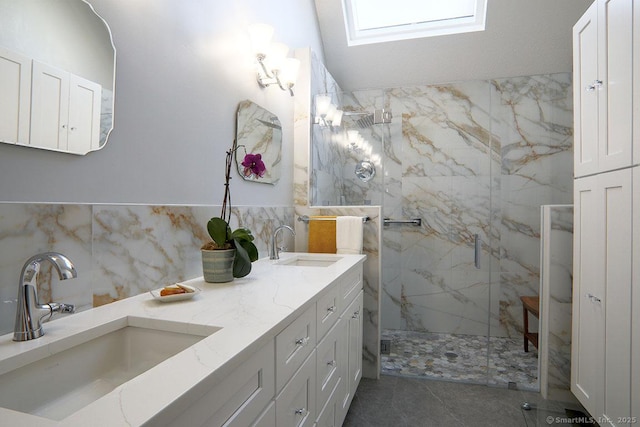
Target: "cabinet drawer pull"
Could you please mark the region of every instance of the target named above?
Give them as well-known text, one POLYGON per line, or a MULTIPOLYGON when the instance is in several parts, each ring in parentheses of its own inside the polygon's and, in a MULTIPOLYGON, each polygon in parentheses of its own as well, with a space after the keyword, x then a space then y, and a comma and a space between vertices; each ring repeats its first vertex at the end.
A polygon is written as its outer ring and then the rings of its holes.
POLYGON ((592 92, 601 87, 602 87, 603 83, 603 81, 599 80, 595 80, 592 84, 586 87, 585 90, 588 92, 592 92))
POLYGON ((586 295, 590 300, 592 302, 601 302, 601 299, 590 293, 587 293, 586 295))
POLYGON ((308 413, 308 411, 304 408, 299 408, 294 411, 296 415, 307 415, 308 413))
POLYGON ((299 338, 295 340, 295 344, 299 346, 303 346, 307 345, 309 341, 309 337, 305 337, 303 338, 299 338))
POLYGON ((326 365, 334 367, 336 366, 336 361, 334 360, 332 360, 326 363, 328 364, 326 365))
POLYGON ((330 306, 332 307, 328 307, 327 310, 329 312, 334 313, 336 310, 336 306, 330 306))
POLYGON ((357 319, 359 316, 360 312, 359 310, 355 312, 354 312, 352 316, 353 319, 357 319))

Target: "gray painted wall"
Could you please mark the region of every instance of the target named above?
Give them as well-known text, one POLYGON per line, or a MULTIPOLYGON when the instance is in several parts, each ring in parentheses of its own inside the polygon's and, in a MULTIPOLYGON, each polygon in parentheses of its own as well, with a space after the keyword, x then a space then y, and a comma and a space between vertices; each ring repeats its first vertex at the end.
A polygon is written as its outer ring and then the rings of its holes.
POLYGON ((487 0, 486 31, 454 35, 349 47, 346 41, 343 19, 341 0, 315 0, 325 49, 326 65, 343 90, 348 91, 363 89, 393 87, 506 77, 569 72, 572 67, 572 27, 593 0, 487 0))
MULTIPOLYGON (((105 148, 84 157, 0 144, 0 201, 41 202, 181 204, 218 204, 222 203, 224 152, 232 143, 235 131, 235 113, 239 101, 250 99, 277 114, 283 123, 283 165, 291 165, 293 148, 293 98, 277 88, 260 89, 257 84, 246 29, 248 23, 265 22, 276 28, 275 38, 293 48, 309 46, 321 55, 322 48, 312 0, 281 0, 275 3, 257 0, 211 1, 187 0, 92 0, 95 10, 110 24, 117 53, 115 104, 115 128, 105 148)), ((237 205, 292 206, 292 168, 286 167, 277 186, 246 183, 237 178, 232 181, 233 202, 237 205)))

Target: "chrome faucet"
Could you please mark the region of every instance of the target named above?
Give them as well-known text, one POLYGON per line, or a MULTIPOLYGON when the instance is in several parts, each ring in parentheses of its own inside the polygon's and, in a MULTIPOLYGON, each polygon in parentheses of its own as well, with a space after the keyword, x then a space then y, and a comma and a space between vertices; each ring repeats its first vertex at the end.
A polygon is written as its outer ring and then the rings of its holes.
POLYGON ((284 229, 289 230, 295 237, 295 231, 290 226, 286 225, 281 225, 276 228, 271 238, 270 247, 269 251, 271 260, 278 260, 279 256, 280 248, 278 248, 276 243, 277 241, 277 236, 280 231, 284 229))
POLYGON ((72 262, 65 256, 56 252, 46 252, 34 256, 27 260, 22 269, 19 283, 18 298, 18 304, 14 329, 13 341, 25 341, 41 337, 44 333, 41 323, 50 320, 54 312, 63 313, 73 313, 75 309, 73 305, 57 303, 40 304, 38 300, 36 279, 42 262, 46 260, 53 264, 59 275, 60 280, 77 277, 77 272, 72 262))

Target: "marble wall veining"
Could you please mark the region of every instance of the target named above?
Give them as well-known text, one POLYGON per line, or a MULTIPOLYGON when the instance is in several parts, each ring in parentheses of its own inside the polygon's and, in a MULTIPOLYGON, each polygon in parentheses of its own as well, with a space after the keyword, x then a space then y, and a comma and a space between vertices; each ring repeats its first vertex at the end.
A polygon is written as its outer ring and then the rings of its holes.
POLYGON ((334 133, 325 129, 319 134, 324 144, 313 144, 312 157, 322 171, 313 173, 318 192, 312 195, 318 203, 346 198, 346 205, 358 204, 362 195, 382 204, 382 216, 394 219, 422 218, 422 226, 388 226, 382 234, 381 259, 382 263, 381 316, 382 328, 478 335, 517 337, 522 331, 520 295, 538 294, 540 229, 538 213, 540 205, 572 203, 572 89, 570 73, 551 74, 333 94, 346 111, 369 111, 382 108, 392 111, 393 121, 387 125, 374 127, 366 136, 383 157, 379 181, 373 180, 363 189, 344 191, 352 172, 335 167, 342 160, 345 164, 350 157, 330 143, 334 133), (480 269, 474 265, 475 236, 480 240, 480 269))
MULTIPOLYGON (((81 310, 133 296, 167 284, 192 278, 202 275, 200 247, 208 238, 206 223, 210 217, 219 215, 220 206, 97 205, 0 203, 0 314, 0 334, 13 330, 18 281, 22 265, 31 255, 46 251, 57 251, 65 254, 74 262, 79 276, 72 280, 60 281, 48 269, 39 282, 39 297, 42 302, 61 301, 74 304, 81 310)), ((280 224, 293 225, 293 207, 232 207, 231 227, 243 226, 252 230, 261 257, 267 256, 267 247, 272 230, 280 224)))
POLYGON ((546 205, 541 207, 541 260, 542 264, 540 286, 541 313, 540 332, 540 389, 542 396, 546 399, 569 402, 576 399, 570 391, 571 361, 571 326, 572 304, 573 252, 573 205, 546 205))
POLYGON ((491 203, 491 139, 490 92, 488 83, 472 81, 443 85, 435 85, 393 89, 388 92, 392 111, 399 120, 401 138, 399 176, 401 198, 394 200, 401 205, 396 209, 398 218, 422 218, 422 227, 404 226, 388 227, 388 234, 395 234, 392 241, 398 249, 399 288, 388 291, 400 302, 395 314, 400 318, 390 319, 392 326, 409 330, 476 335, 486 335, 489 312, 490 281, 488 245, 484 244, 480 270, 474 266, 474 247, 476 234, 485 243, 491 242, 489 222, 491 203))
MULTIPOLYGON (((296 84, 298 92, 302 90, 302 96, 296 95, 294 134, 297 141, 294 152, 294 200, 296 217, 303 215, 341 215, 368 216, 371 220, 364 225, 363 240, 363 251, 367 256, 364 265, 364 280, 363 366, 363 376, 369 378, 378 378, 380 373, 380 308, 381 258, 380 254, 381 240, 381 223, 380 206, 332 206, 314 206, 318 180, 322 175, 322 171, 316 171, 315 164, 311 160, 313 156, 325 154, 317 152, 317 146, 311 143, 312 132, 317 132, 317 126, 312 125, 314 95, 327 93, 340 94, 340 88, 324 66, 309 49, 298 49, 295 54, 301 61, 301 75, 309 76, 309 80, 299 78, 296 84)), ((299 252, 306 252, 308 248, 308 226, 302 222, 296 221, 295 249, 299 252)), ((334 196, 325 199, 328 205, 339 203, 339 193, 335 191, 334 196)), ((339 153, 335 145, 327 144, 328 156, 339 153)), ((337 188, 344 189, 343 185, 328 184, 324 189, 337 188)), ((338 159, 328 160, 326 164, 334 163, 339 164, 338 159)))
POLYGON ((423 227, 387 227, 383 234, 383 289, 382 316, 383 328, 476 335, 519 336, 523 330, 519 295, 538 294, 539 266, 539 205, 553 203, 570 203, 572 199, 572 107, 570 74, 521 77, 391 89, 387 90, 388 104, 395 118, 385 142, 385 189, 383 211, 384 217, 423 218, 423 227), (480 269, 474 266, 474 244, 477 235, 481 242, 480 269))
POLYGON ((494 199, 494 211, 498 240, 494 246, 499 250, 499 265, 500 277, 496 279, 499 290, 496 296, 499 300, 500 329, 491 332, 516 337, 522 330, 520 295, 537 295, 539 287, 540 255, 540 206, 550 204, 573 204, 573 105, 571 76, 568 72, 559 74, 492 80, 492 116, 494 120, 492 132, 496 144, 500 146, 499 192, 494 199))

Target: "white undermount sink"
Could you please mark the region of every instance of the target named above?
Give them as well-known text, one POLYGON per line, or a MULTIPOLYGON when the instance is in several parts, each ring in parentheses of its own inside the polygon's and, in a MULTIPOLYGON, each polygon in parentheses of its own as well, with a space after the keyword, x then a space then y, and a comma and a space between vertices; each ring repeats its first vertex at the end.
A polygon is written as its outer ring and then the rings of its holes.
POLYGON ((314 267, 327 267, 333 264, 342 259, 342 257, 330 256, 325 256, 317 254, 306 254, 302 255, 296 255, 289 258, 283 259, 277 262, 276 264, 281 265, 293 266, 314 267))
POLYGON ((61 340, 59 345, 50 344, 51 349, 59 347, 60 351, 0 375, 0 407, 59 421, 63 419, 110 392, 120 385, 147 371, 162 362, 219 330, 217 327, 197 326, 176 322, 155 320, 128 316, 61 340))

